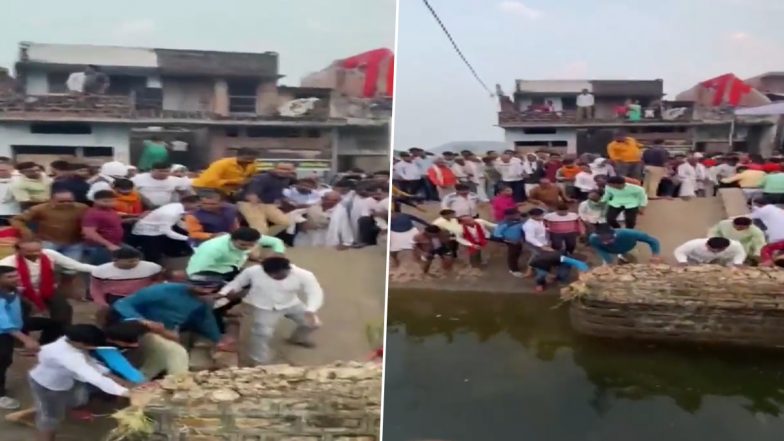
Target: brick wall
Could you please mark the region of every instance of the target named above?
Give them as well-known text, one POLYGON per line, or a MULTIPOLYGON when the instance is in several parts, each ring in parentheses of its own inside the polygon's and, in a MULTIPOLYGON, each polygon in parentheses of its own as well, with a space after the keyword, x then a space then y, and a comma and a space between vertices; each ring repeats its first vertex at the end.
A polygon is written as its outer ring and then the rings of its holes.
POLYGON ((85 115, 102 117, 129 118, 132 114, 132 105, 129 97, 123 96, 96 95, 87 97, 70 94, 49 94, 51 95, 28 96, 21 96, 13 95, 0 97, 0 114, 24 114, 29 117, 36 114, 57 115, 85 115))
POLYGON ((204 371, 177 378, 168 377, 163 383, 163 388, 148 406, 147 413, 156 422, 156 433, 150 441, 376 441, 379 435, 381 381, 381 366, 373 364, 341 363, 322 367, 294 367, 282 365, 247 368, 231 368, 212 372, 204 371))

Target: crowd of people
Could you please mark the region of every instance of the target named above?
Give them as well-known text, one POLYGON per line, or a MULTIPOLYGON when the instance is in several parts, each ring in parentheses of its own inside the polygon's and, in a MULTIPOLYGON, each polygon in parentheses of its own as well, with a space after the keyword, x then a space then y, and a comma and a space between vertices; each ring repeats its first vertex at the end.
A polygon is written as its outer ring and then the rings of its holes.
POLYGON ((550 281, 566 281, 571 267, 585 272, 589 262, 598 260, 605 264, 622 263, 635 260, 632 250, 640 243, 649 245, 654 262, 661 261, 659 239, 637 229, 638 216, 643 215, 650 200, 661 199, 713 197, 720 188, 739 187, 746 196, 751 214, 722 221, 706 232, 707 236, 686 242, 675 250, 673 259, 681 264, 705 263, 773 265, 784 248, 784 211, 774 204, 784 202, 784 162, 778 155, 765 160, 756 155, 734 154, 672 153, 660 140, 647 147, 620 130, 607 146, 606 155, 565 155, 544 151, 523 153, 512 150, 501 152, 488 151, 482 157, 471 151, 451 152, 435 155, 417 147, 399 154, 393 167, 395 207, 389 226, 392 266, 400 265, 403 252, 409 251, 427 275, 435 258, 441 259, 444 272, 452 271, 456 260, 465 256, 468 265, 479 268, 487 264, 482 253, 495 243, 505 246, 508 271, 513 277, 535 277, 537 291, 543 291, 550 281), (406 204, 422 212, 436 204, 440 204, 439 216, 426 220, 400 208, 406 204), (520 264, 526 254, 527 265, 520 264))
POLYGON ((309 335, 321 325, 317 314, 325 297, 315 274, 292 263, 286 256, 287 247, 329 247, 337 250, 376 245, 387 227, 389 173, 366 174, 359 169, 342 175, 330 186, 311 176, 299 176, 294 165, 280 162, 272 170, 258 171, 256 151, 240 149, 235 156, 219 159, 200 172, 191 174, 185 166, 168 164, 167 148, 154 139, 146 144, 138 169, 116 161, 104 163, 98 169, 67 161, 54 161, 48 170, 36 163, 0 158, 0 230, 6 254, 0 258, 0 409, 17 410, 22 406, 6 386, 6 375, 17 353, 37 356, 37 363, 27 377, 35 406, 7 415, 11 422, 35 421, 39 440, 52 440, 61 421, 87 403, 89 388, 112 395, 127 396, 130 389, 165 375, 189 371, 189 351, 183 333, 211 342, 214 351, 237 352, 235 306, 244 302, 252 312, 250 336, 245 351, 253 362, 266 365, 275 359, 269 344, 279 321, 286 316, 298 326, 287 342, 312 348, 309 335), (74 300, 95 303, 95 317, 87 323, 74 323, 74 300), (69 299, 64 286, 74 288, 79 298, 69 299))

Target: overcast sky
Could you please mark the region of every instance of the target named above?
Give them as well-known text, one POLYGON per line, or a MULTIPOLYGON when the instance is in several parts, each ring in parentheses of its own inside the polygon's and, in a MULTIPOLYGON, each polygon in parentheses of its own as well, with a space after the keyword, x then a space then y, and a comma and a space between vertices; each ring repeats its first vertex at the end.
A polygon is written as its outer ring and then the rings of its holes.
POLYGON ((137 0, 122 2, 102 0, 2 0, 2 13, 0 17, 0 66, 11 67, 18 54, 18 42, 23 41, 149 47, 261 52, 272 51, 279 53, 280 67, 284 84, 296 85, 305 74, 322 69, 333 61, 373 49, 394 47, 395 0, 137 0))
MULTIPOLYGON (((508 94, 512 91, 515 79, 664 79, 665 92, 673 95, 705 79, 729 72, 746 77, 773 70, 784 71, 784 0, 669 0, 647 1, 611 0, 429 0, 491 91, 498 82, 508 94)), ((450 141, 502 140, 502 130, 495 128, 497 105, 471 76, 456 54, 421 0, 401 0, 399 13, 395 137, 395 147, 400 149, 418 145, 430 148, 450 141)))

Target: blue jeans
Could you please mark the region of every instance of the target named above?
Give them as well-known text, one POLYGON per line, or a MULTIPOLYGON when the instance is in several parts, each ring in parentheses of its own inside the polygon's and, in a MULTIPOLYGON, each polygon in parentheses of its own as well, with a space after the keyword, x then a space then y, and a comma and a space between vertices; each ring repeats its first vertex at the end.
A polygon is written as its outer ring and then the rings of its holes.
MULTIPOLYGON (((44 241, 43 244, 43 248, 52 250, 56 251, 65 256, 77 261, 81 262, 84 256, 84 247, 81 243, 65 245, 61 245, 50 242, 44 241)), ((62 273, 65 274, 76 274, 72 271, 63 270, 62 273)))
MULTIPOLYGON (((562 264, 557 267, 556 272, 556 278, 558 281, 563 283, 568 281, 571 270, 571 265, 562 264)), ((536 284, 542 286, 546 286, 547 282, 547 277, 549 274, 549 272, 541 269, 535 268, 535 280, 536 284)))
POLYGON ((84 252, 86 263, 96 266, 111 262, 112 260, 111 252, 105 247, 98 245, 85 245, 84 252))
POLYGON ((84 247, 81 243, 65 245, 61 245, 46 241, 43 241, 43 248, 53 250, 58 252, 74 260, 81 261, 84 254, 84 247))

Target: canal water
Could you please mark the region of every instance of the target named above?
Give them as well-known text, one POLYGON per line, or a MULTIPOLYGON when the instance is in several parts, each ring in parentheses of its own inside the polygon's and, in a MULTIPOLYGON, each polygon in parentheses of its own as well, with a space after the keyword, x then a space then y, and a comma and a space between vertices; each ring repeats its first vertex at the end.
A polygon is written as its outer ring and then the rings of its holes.
POLYGON ((497 440, 570 441, 730 441, 784 440, 784 354, 755 351, 720 350, 690 346, 677 348, 644 343, 603 341, 578 336, 570 330, 567 307, 551 296, 415 292, 389 292, 384 413, 384 441, 446 440, 451 441, 497 440))

